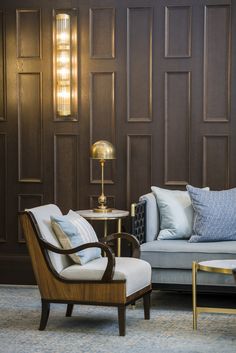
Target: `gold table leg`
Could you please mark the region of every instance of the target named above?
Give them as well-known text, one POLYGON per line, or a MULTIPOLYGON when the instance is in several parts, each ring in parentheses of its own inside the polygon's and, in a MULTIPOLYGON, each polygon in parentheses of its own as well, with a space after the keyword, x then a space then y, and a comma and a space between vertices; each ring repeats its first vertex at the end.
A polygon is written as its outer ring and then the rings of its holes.
POLYGON ((108 236, 107 235, 107 220, 104 220, 104 237, 108 236))
MULTIPOLYGON (((117 241, 117 256, 120 257, 121 255, 121 238, 118 238, 117 241)), ((117 230, 118 233, 121 233, 121 227, 122 223, 121 218, 119 218, 117 224, 118 225, 117 230)))
POLYGON ((193 313, 193 330, 196 330, 197 328, 197 296, 196 289, 197 271, 197 264, 198 263, 194 262, 192 264, 192 295, 193 313))

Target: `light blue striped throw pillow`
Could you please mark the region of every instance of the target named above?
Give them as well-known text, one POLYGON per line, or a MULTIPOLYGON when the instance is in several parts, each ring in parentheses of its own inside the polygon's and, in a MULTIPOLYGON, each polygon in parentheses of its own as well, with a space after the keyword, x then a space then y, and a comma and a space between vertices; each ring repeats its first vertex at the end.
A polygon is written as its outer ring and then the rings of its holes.
MULTIPOLYGON (((51 222, 52 228, 60 243, 64 249, 69 249, 90 242, 98 242, 98 239, 94 230, 92 226, 85 219, 75 212, 70 210, 68 214, 63 216, 51 216, 51 222)), ((101 249, 96 247, 90 248, 69 255, 74 262, 78 264, 83 265, 92 260, 97 258, 101 256, 101 249)))
POLYGON ((208 191, 188 185, 187 187, 192 203, 194 211, 193 233, 189 241, 192 242, 201 242, 224 241, 236 240, 236 188, 220 191, 208 191))

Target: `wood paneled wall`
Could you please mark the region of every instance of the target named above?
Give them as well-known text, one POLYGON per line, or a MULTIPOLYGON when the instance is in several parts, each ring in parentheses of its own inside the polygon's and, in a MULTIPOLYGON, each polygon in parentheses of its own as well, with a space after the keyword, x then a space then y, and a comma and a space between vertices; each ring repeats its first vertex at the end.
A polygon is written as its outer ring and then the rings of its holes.
POLYGON ((158 185, 162 187, 184 189, 187 183, 218 189, 236 187, 236 2, 231 0, 84 0, 40 0, 2 0, 0 6, 0 233, 0 283, 32 283, 33 277, 26 247, 17 219, 17 211, 55 201, 65 213, 70 209, 88 208, 95 205, 97 196, 100 192, 100 171, 98 162, 89 160, 89 148, 92 143, 100 139, 107 139, 116 146, 117 159, 106 163, 105 174, 105 192, 112 207, 126 209, 142 194, 150 191, 150 185, 158 185), (78 89, 76 120, 61 121, 54 118, 53 93, 53 11, 58 9, 77 12, 77 22, 78 38, 77 43, 78 61, 77 73, 78 79, 78 89))

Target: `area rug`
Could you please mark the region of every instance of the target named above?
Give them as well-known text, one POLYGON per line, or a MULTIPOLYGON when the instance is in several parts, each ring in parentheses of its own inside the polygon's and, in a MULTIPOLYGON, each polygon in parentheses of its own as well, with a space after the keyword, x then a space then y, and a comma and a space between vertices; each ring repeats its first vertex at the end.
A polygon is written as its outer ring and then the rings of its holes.
MULTIPOLYGON (((143 320, 143 309, 141 300, 137 303, 135 309, 127 307, 127 314, 126 337, 118 337, 117 309, 113 308, 88 306, 75 306, 72 318, 65 318, 66 306, 57 304, 51 305, 51 311, 46 331, 38 331, 40 315, 40 297, 37 287, 31 286, 0 286, 0 353, 7 353, 119 353, 170 353, 231 353, 236 352, 236 315, 212 314, 200 314, 198 321, 198 330, 194 332, 192 326, 191 295, 178 293, 153 291, 152 298, 151 321, 143 320)), ((207 305, 234 304, 234 298, 208 295, 200 298, 207 305)))

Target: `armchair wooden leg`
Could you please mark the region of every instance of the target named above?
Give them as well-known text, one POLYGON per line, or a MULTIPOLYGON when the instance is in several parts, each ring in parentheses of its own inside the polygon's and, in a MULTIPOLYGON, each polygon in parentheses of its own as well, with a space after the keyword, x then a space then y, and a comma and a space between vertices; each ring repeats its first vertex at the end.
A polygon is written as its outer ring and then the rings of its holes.
POLYGON ((47 301, 43 299, 41 299, 42 306, 41 311, 41 318, 39 328, 39 330, 44 330, 47 324, 48 319, 50 311, 50 303, 47 301))
POLYGON ((143 297, 144 314, 144 316, 145 320, 149 320, 150 318, 150 293, 146 294, 143 297))
POLYGON ((126 322, 126 306, 124 305, 122 306, 118 306, 118 314, 119 330, 119 335, 121 336, 125 336, 126 322))
POLYGON ((74 305, 72 304, 68 304, 67 307, 66 313, 66 317, 71 317, 73 310, 74 305))

